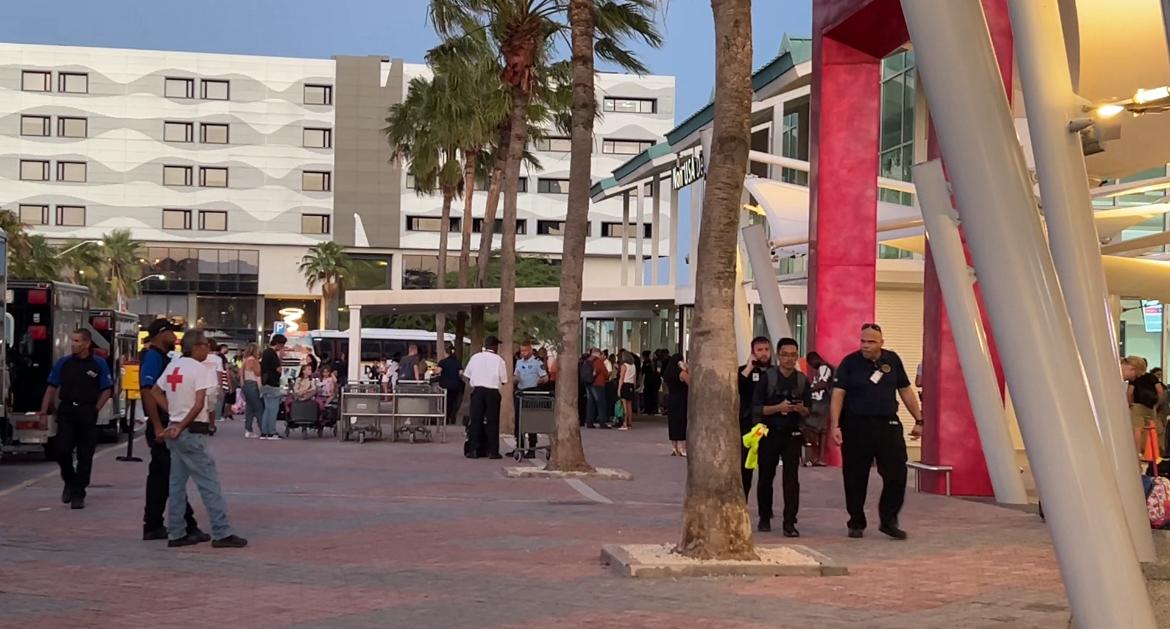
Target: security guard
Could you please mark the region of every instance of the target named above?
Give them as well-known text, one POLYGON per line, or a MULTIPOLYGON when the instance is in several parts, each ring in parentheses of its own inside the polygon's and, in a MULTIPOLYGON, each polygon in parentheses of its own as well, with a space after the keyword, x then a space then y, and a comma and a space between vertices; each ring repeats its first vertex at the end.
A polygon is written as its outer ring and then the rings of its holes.
POLYGON ((548 382, 548 373, 540 359, 535 356, 531 342, 526 341, 521 345, 520 358, 516 361, 514 370, 515 384, 513 409, 514 413, 514 433, 517 449, 523 451, 523 458, 533 459, 536 453, 537 433, 527 433, 528 449, 523 448, 523 440, 520 431, 520 399, 524 392, 536 391, 548 382))
MULTIPOLYGON (((754 389, 772 363, 771 341, 766 337, 760 336, 753 339, 751 343, 751 360, 746 364, 739 367, 738 380, 740 432, 741 435, 748 433, 756 423, 753 417, 753 409, 754 389)), ((741 462, 740 466, 745 499, 749 496, 753 478, 753 470, 745 467, 748 449, 741 446, 741 462)))
POLYGON ((753 403, 753 418, 768 427, 768 432, 759 443, 759 483, 757 490, 759 521, 758 530, 766 532, 771 530, 770 521, 773 516, 773 484, 778 464, 783 463, 782 480, 784 507, 782 524, 784 537, 794 538, 801 536, 795 526, 799 503, 799 484, 798 475, 802 447, 804 442, 801 426, 802 418, 807 417, 812 404, 811 389, 807 376, 795 367, 800 356, 798 342, 791 338, 781 338, 777 345, 778 366, 769 366, 754 388, 753 403))
POLYGON ((864 509, 870 469, 876 459, 878 471, 884 482, 879 504, 880 532, 903 541, 908 535, 898 527, 898 515, 904 502, 907 474, 906 468, 907 454, 896 398, 900 396, 916 423, 912 435, 920 436, 922 424, 919 402, 900 358, 896 353, 882 348, 884 342, 880 325, 866 322, 861 329, 861 350, 844 357, 837 370, 830 411, 830 434, 834 442, 841 447, 844 488, 849 520, 849 538, 861 538, 867 524, 864 509))
POLYGON ((113 385, 111 375, 106 362, 95 357, 92 352, 92 334, 86 329, 77 329, 71 335, 71 355, 61 358, 54 364, 47 380, 48 384, 42 401, 41 414, 48 415, 54 402, 59 400, 57 407, 57 431, 56 438, 58 461, 64 486, 61 502, 70 504, 72 509, 82 509, 85 505, 86 490, 90 482, 93 458, 97 441, 97 418, 99 412, 111 398, 113 385), (77 464, 74 469, 74 450, 76 450, 77 464))

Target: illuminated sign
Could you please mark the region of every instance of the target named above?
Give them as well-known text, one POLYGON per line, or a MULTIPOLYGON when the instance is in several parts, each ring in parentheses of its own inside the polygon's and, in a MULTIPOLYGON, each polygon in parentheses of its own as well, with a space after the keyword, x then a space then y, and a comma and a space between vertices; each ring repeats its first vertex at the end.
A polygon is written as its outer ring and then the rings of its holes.
POLYGON ((1143 300, 1142 305, 1144 329, 1146 333, 1161 333, 1163 325, 1163 307, 1160 302, 1143 300))
POLYGON ((705 172, 702 151, 676 162, 676 166, 672 170, 672 185, 673 189, 678 190, 690 185, 696 181, 705 178, 705 172))
POLYGON ((305 313, 304 309, 293 307, 282 308, 276 313, 282 317, 282 321, 278 322, 274 325, 274 333, 280 333, 289 336, 303 334, 300 330, 301 326, 300 322, 305 313))

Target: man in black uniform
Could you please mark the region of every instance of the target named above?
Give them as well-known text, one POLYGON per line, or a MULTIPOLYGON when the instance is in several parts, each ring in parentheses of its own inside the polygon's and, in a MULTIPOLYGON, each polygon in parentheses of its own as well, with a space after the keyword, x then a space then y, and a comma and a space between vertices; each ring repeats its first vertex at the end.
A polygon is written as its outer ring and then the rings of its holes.
POLYGON ((807 377, 796 368, 799 352, 798 342, 791 338, 782 338, 777 344, 778 366, 769 366, 754 389, 752 417, 768 427, 768 434, 760 440, 758 453, 760 478, 757 490, 759 521, 758 530, 766 532, 771 530, 770 521, 773 516, 773 484, 777 466, 782 461, 782 482, 784 503, 783 532, 785 537, 800 537, 795 525, 799 504, 799 486, 798 475, 803 439, 800 420, 808 415, 812 404, 811 389, 807 377))
POLYGON ((111 398, 113 384, 107 362, 92 355, 92 335, 87 329, 77 329, 71 335, 71 355, 59 359, 53 366, 49 375, 40 413, 47 416, 57 400, 57 433, 55 437, 58 461, 64 486, 61 502, 71 504, 71 509, 82 509, 91 477, 92 463, 97 441, 97 418, 99 412, 111 398), (74 469, 74 449, 77 455, 77 465, 74 469))
MULTIPOLYGON (((754 389, 772 363, 771 341, 766 337, 760 336, 753 339, 751 343, 751 360, 745 365, 739 367, 738 379, 740 431, 741 435, 747 434, 757 421, 753 413, 753 399, 754 389)), ((745 499, 749 496, 754 470, 744 467, 749 449, 741 446, 741 470, 745 499)))
POLYGON ((843 476, 850 538, 861 538, 867 523, 864 509, 870 469, 875 460, 884 484, 879 503, 880 531, 894 539, 905 540, 908 534, 898 527, 898 515, 905 499, 907 453, 901 422, 897 416, 899 395, 916 422, 912 436, 921 435, 922 420, 918 400, 901 360, 895 352, 884 350, 881 327, 869 322, 861 327, 861 350, 845 357, 838 366, 830 411, 830 434, 834 442, 841 447, 843 476))

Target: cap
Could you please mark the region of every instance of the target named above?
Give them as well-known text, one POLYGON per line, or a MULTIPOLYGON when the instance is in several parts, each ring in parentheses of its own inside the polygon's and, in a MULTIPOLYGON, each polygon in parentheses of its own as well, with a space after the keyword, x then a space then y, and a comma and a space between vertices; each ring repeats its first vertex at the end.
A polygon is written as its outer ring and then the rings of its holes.
POLYGON ((147 338, 152 338, 158 334, 165 331, 177 331, 181 330, 181 327, 166 319, 160 318, 150 323, 146 328, 147 338))

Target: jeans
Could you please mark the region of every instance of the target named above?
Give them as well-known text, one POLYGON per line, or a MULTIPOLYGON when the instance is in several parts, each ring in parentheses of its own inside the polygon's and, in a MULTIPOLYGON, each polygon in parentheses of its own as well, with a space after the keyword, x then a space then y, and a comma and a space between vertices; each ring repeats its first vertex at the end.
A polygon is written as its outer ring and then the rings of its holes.
POLYGON ((590 385, 587 389, 587 411, 586 420, 589 425, 597 425, 608 421, 608 415, 605 411, 606 394, 605 390, 605 386, 590 385))
MULTIPOLYGON (((164 513, 168 502, 171 462, 170 451, 165 442, 161 443, 156 440, 152 422, 148 422, 145 431, 145 439, 150 448, 151 455, 148 470, 146 489, 146 500, 144 512, 144 532, 150 532, 164 527, 164 513)), ((188 532, 195 530, 197 525, 190 503, 184 500, 185 517, 188 532)), ((165 426, 169 420, 167 413, 159 411, 161 421, 165 426)))
POLYGON ((260 429, 261 434, 268 436, 276 434, 276 428, 277 420, 283 396, 282 388, 278 387, 265 385, 261 387, 261 393, 264 407, 260 429))
POLYGON ((97 442, 97 409, 92 406, 76 406, 67 402, 63 402, 57 412, 57 433, 55 439, 57 450, 57 458, 63 483, 76 496, 84 497, 91 478, 92 464, 97 442), (77 465, 74 469, 74 448, 77 453, 77 465))
POLYGON ((252 432, 254 423, 262 425, 262 414, 264 407, 261 397, 259 385, 255 381, 244 382, 243 391, 245 402, 245 428, 247 432, 252 432))
POLYGON ((171 454, 171 466, 169 484, 170 498, 167 511, 167 526, 169 539, 179 539, 187 534, 186 508, 187 500, 187 480, 193 479, 210 517, 213 539, 222 539, 233 534, 228 519, 215 465, 208 448, 208 436, 184 431, 176 439, 167 441, 167 446, 171 454))

